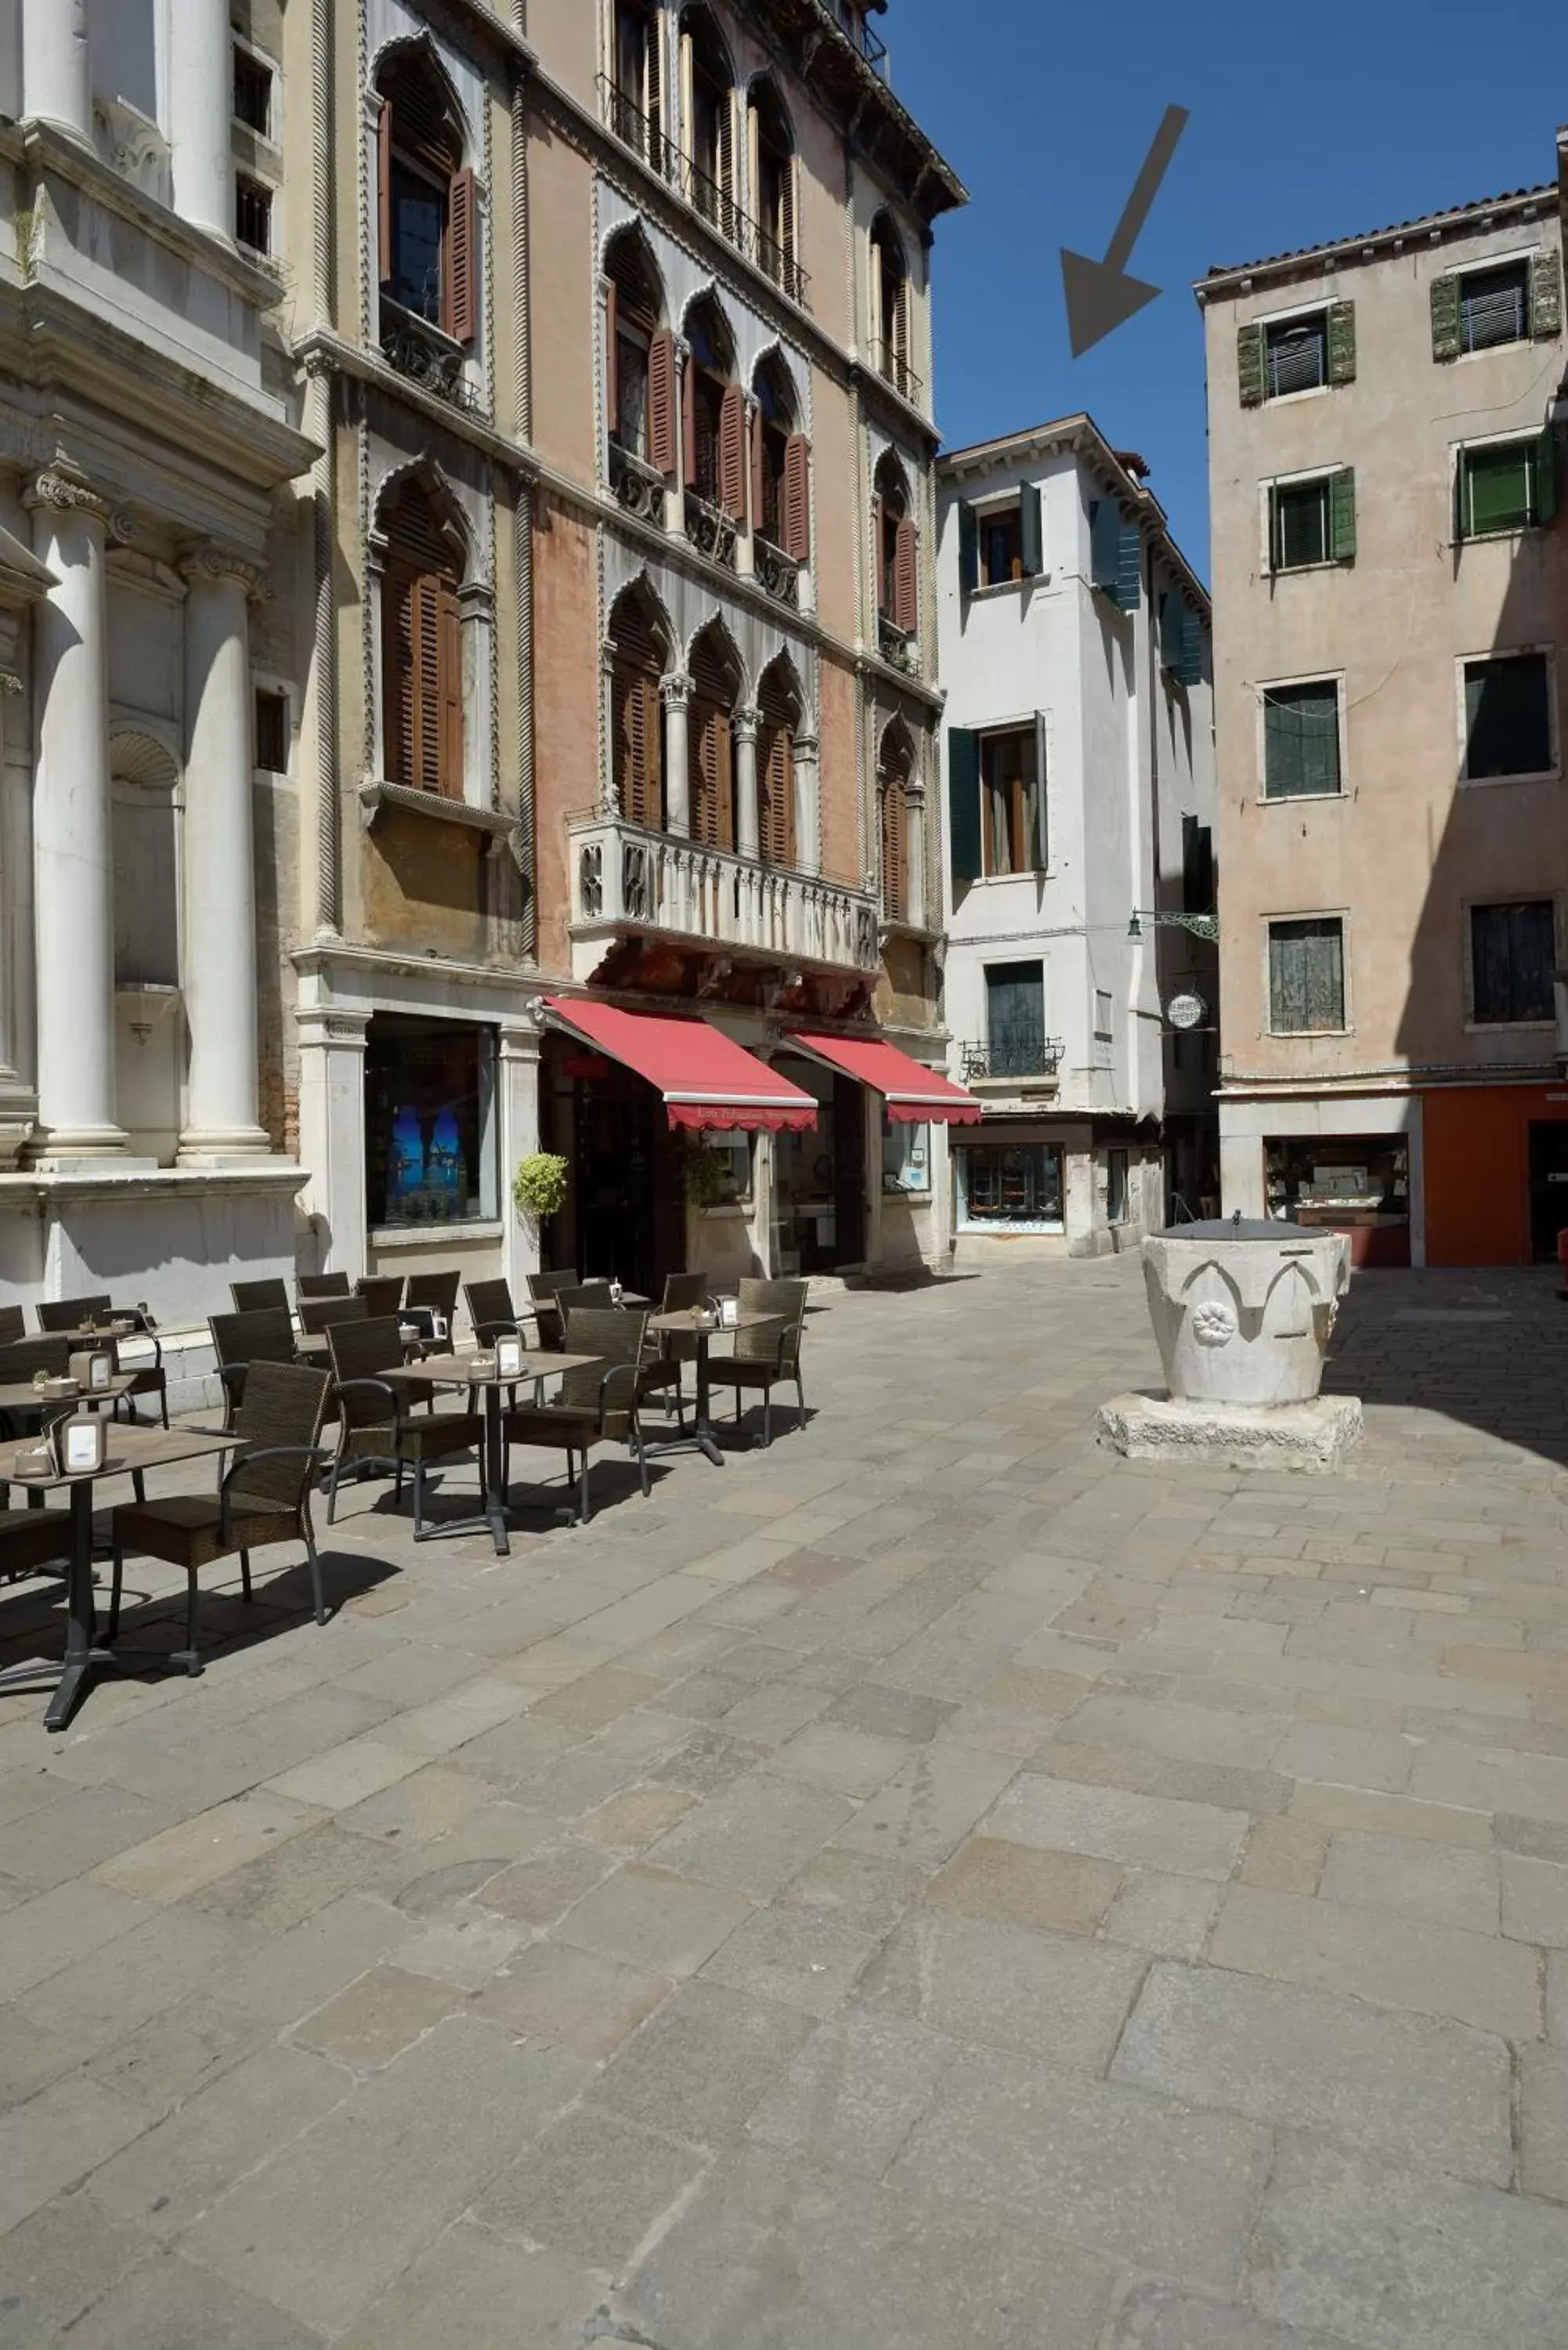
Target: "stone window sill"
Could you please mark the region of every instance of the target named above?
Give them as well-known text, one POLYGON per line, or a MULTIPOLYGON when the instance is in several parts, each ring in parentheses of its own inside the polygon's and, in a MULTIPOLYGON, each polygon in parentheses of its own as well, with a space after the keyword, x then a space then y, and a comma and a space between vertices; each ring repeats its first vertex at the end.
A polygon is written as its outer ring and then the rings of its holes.
POLYGON ((481 807, 432 792, 377 780, 361 785, 359 792, 361 821, 370 830, 388 807, 404 809, 437 821, 451 823, 496 837, 512 830, 514 818, 504 811, 481 807))

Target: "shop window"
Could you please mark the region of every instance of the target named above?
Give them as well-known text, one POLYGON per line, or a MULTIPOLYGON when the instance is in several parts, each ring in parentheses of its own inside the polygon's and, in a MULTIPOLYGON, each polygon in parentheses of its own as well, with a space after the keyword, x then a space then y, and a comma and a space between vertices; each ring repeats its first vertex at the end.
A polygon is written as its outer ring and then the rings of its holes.
POLYGON ((371 1227, 444 1226, 495 1218, 498 1211, 494 1031, 492 1027, 391 1014, 376 1014, 369 1023, 365 1072, 368 1203, 371 1227))
POLYGON ((1127 1221, 1129 1210, 1129 1155, 1127 1148, 1116 1147, 1108 1149, 1106 1156, 1106 1208, 1107 1224, 1118 1227, 1127 1221))
POLYGON ((1045 870, 1044 781, 1042 756, 1044 732, 1039 725, 981 736, 981 773, 983 809, 984 871, 990 877, 1045 870))
POLYGON ((1028 1145, 961 1145, 955 1150, 960 1228, 980 1232, 1013 1230, 1060 1231, 1064 1223, 1063 1157, 1058 1147, 1045 1143, 1028 1145))
POLYGON ((1507 1025, 1550 1022, 1554 1018, 1555 914, 1552 899, 1473 906, 1470 910, 1471 986, 1472 1017, 1478 1025, 1507 1025))
POLYGON ((1403 1137, 1375 1136, 1269 1139, 1264 1142, 1267 1211, 1270 1216, 1312 1227, 1345 1229, 1407 1226, 1409 1211, 1408 1149, 1403 1137))
POLYGON ((1268 925, 1271 1032, 1278 1035, 1343 1031, 1345 1024, 1344 941, 1341 917, 1280 920, 1268 925))
POLYGON ((754 1137, 742 1131, 707 1130, 701 1136, 703 1151, 719 1161, 722 1167, 713 1204, 720 1205, 749 1205, 753 1196, 754 1137))
POLYGON ((1466 741, 1464 778, 1469 781, 1548 773, 1553 765, 1550 669, 1544 653, 1531 653, 1467 661, 1464 668, 1466 741))
POLYGON ((896 1196, 925 1195, 930 1191, 930 1129, 928 1123, 906 1124, 893 1121, 884 1108, 882 1143, 882 1188, 885 1194, 896 1196))
POLYGON ((1338 795, 1342 789, 1339 748, 1339 688, 1335 680, 1266 688, 1262 696, 1264 726, 1263 791, 1267 799, 1338 795))

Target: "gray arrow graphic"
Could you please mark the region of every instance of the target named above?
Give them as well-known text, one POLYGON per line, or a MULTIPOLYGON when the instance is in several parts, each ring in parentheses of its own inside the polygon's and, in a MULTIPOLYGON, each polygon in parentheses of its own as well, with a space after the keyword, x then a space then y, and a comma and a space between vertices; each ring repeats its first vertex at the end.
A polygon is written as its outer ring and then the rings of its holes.
POLYGON ((1127 274, 1127 264, 1189 117, 1188 109, 1173 104, 1167 109, 1102 261, 1096 261, 1066 248, 1060 249, 1072 355, 1078 358, 1158 296, 1161 289, 1127 274))

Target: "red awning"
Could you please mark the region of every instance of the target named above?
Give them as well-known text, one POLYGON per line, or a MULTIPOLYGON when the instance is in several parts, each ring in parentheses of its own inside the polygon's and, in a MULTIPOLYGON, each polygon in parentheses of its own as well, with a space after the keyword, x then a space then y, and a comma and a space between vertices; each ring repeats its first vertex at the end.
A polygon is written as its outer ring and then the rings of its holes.
POLYGON ((922 1065, 882 1039, 833 1037, 817 1035, 792 1034, 787 1042, 883 1096, 889 1120, 897 1124, 942 1123, 969 1125, 981 1120, 982 1105, 940 1072, 922 1065))
POLYGON ((813 1098, 704 1020, 631 1013, 601 1002, 549 998, 547 1006, 564 1025, 653 1085, 664 1098, 670 1128, 757 1130, 806 1129, 816 1125, 816 1105, 813 1098))

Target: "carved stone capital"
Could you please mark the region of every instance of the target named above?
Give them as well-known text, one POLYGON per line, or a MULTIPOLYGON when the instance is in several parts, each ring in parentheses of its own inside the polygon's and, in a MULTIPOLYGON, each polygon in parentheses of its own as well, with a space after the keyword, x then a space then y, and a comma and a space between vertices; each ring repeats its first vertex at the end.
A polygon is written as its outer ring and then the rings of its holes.
POLYGON ((222 545, 208 543, 189 550, 179 565, 181 574, 190 585, 218 585, 229 580, 240 584, 248 598, 257 598, 263 590, 264 567, 222 545))
POLYGON ((101 519, 109 516, 108 504, 91 486, 85 476, 73 466, 62 462, 46 468, 37 474, 24 494, 23 502, 27 508, 46 507, 57 512, 81 511, 101 519))
POLYGON ((659 691, 665 708, 685 710, 689 705, 694 688, 692 678, 682 672, 674 672, 659 680, 659 691))
POLYGON ((732 729, 736 741, 754 744, 758 734, 761 714, 755 705, 744 705, 734 709, 732 719, 732 729))

